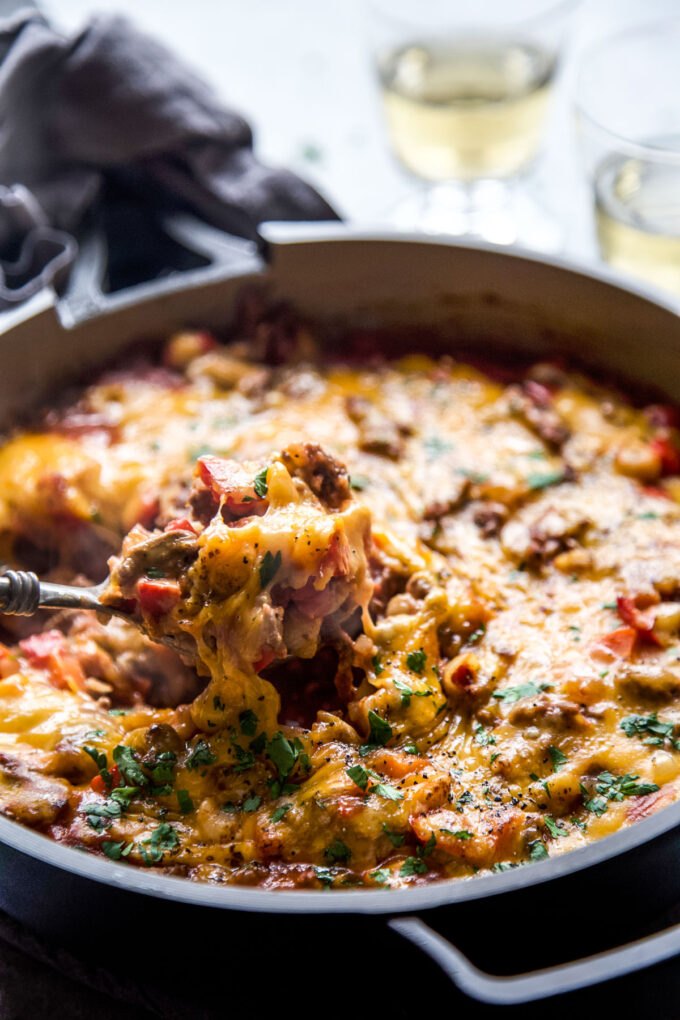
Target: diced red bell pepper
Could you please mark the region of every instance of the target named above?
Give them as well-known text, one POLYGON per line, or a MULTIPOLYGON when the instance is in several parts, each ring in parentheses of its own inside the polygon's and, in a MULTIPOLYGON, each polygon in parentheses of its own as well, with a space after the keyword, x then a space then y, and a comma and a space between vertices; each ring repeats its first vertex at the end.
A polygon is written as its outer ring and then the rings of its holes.
POLYGON ((69 688, 74 691, 85 689, 85 675, 78 659, 67 647, 63 634, 55 629, 23 639, 19 644, 26 659, 33 666, 46 669, 50 683, 57 688, 69 688))
POLYGON ((271 664, 275 657, 273 650, 265 647, 262 650, 260 658, 253 663, 253 670, 255 673, 259 673, 269 665, 271 664))
POLYGON ((629 597, 617 597, 617 603, 618 613, 625 624, 635 629, 636 633, 644 640, 652 644, 659 645, 661 642, 653 630, 653 620, 651 621, 646 617, 642 611, 637 608, 633 599, 629 597))
POLYGON ((198 458, 196 472, 201 481, 213 492, 218 499, 223 499, 230 512, 236 516, 263 515, 268 505, 267 499, 257 496, 254 486, 254 473, 239 462, 210 455, 198 458))
POLYGON ((622 627, 605 635, 598 639, 597 645, 605 648, 614 654, 617 658, 629 658, 633 651, 638 635, 638 631, 633 627, 622 627))
POLYGON ((121 775, 117 765, 113 765, 108 770, 112 781, 108 785, 101 774, 96 775, 90 782, 90 786, 93 791, 100 794, 105 795, 112 789, 121 785, 121 775))
POLYGON ((178 518, 170 521, 166 524, 164 530, 165 532, 178 531, 185 531, 197 534, 191 521, 186 518, 178 518))
POLYGON ((147 493, 143 493, 140 497, 138 506, 135 515, 136 519, 133 523, 138 523, 147 528, 151 528, 159 512, 160 504, 158 496, 147 493))
POLYGON ((680 474, 680 453, 668 437, 657 437, 651 440, 650 445, 654 452, 659 458, 661 463, 662 475, 666 476, 680 474))
POLYGON ((66 650, 64 636, 60 630, 50 630, 42 633, 33 635, 19 642, 20 647, 26 659, 31 665, 41 667, 47 666, 52 655, 66 650))
POLYGON ((170 580, 151 580, 143 578, 137 583, 137 591, 141 610, 143 614, 155 617, 161 616, 169 612, 176 604, 180 598, 181 591, 178 583, 170 580))
POLYGON ((673 498, 667 490, 659 486, 645 485, 640 487, 644 494, 656 498, 663 498, 669 500, 673 498))

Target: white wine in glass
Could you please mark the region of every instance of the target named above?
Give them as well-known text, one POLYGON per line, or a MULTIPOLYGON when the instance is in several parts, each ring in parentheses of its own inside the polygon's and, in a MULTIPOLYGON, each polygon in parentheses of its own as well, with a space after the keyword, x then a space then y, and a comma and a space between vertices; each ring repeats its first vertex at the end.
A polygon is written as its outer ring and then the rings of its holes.
POLYGON ((470 4, 445 0, 369 0, 372 47, 389 141, 398 163, 408 172, 411 187, 386 217, 398 228, 466 236, 499 244, 514 244, 549 252, 560 248, 562 237, 561 223, 544 206, 541 190, 528 170, 540 151, 549 110, 551 93, 573 14, 581 0, 476 0, 470 4))
POLYGON ((613 265, 659 286, 680 294, 680 135, 657 140, 660 149, 678 152, 678 166, 615 154, 604 159, 596 170, 594 181, 596 222, 599 245, 604 258, 613 265))
POLYGON ((439 43, 417 43, 399 47, 382 58, 379 69, 385 112, 395 152, 403 165, 417 176, 432 181, 502 178, 515 174, 531 161, 539 148, 551 81, 555 70, 555 54, 529 42, 473 38, 439 43))
POLYGON ((576 81, 575 110, 585 169, 592 188, 595 228, 601 256, 614 267, 680 295, 680 103, 680 17, 676 16, 646 25, 637 24, 602 39, 584 53, 576 81))

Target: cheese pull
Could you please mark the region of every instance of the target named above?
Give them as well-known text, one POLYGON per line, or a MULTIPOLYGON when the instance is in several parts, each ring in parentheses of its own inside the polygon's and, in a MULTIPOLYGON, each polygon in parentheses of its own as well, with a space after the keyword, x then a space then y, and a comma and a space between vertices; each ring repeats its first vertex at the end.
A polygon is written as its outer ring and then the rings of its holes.
POLYGON ((240 462, 209 456, 198 459, 193 485, 186 506, 160 530, 150 531, 137 524, 124 539, 121 554, 110 561, 111 574, 100 600, 107 607, 131 615, 154 640, 170 641, 210 682, 191 707, 195 724, 205 730, 232 725, 242 712, 255 709, 264 723, 263 710, 274 728, 279 705, 275 689, 259 676, 266 667, 291 657, 313 658, 323 643, 349 642, 345 626, 358 610, 365 615, 372 590, 368 567, 371 536, 370 511, 352 497, 345 468, 315 444, 294 444, 266 463, 240 462))

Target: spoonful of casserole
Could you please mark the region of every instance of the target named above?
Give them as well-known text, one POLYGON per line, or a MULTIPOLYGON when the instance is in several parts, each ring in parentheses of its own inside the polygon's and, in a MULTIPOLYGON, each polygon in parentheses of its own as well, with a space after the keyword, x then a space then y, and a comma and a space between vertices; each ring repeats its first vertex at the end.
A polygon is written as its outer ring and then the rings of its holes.
POLYGON ((295 443, 265 463, 241 462, 210 456, 199 457, 184 514, 169 521, 162 530, 150 531, 138 524, 125 536, 120 554, 109 560, 110 576, 98 587, 85 588, 40 582, 34 574, 10 571, 0 578, 0 610, 28 614, 40 608, 86 608, 127 618, 156 641, 170 644, 210 682, 191 706, 195 724, 206 730, 227 725, 242 712, 256 709, 261 720, 270 713, 274 724, 278 707, 275 690, 260 674, 267 666, 290 657, 312 658, 325 642, 348 642, 359 630, 372 590, 369 574, 370 512, 352 497, 346 468, 320 447, 313 443, 295 443))

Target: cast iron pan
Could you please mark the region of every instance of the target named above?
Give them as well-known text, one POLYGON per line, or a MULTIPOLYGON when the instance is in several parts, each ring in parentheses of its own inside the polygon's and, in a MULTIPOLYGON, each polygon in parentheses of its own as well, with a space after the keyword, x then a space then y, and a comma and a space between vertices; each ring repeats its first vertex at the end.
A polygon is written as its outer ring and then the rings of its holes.
MULTIPOLYGON (((98 961, 129 943, 131 919, 142 920, 144 932, 220 932, 219 947, 228 954, 230 974, 247 973, 255 950, 274 944, 284 974, 304 950, 305 969, 327 966, 357 940, 397 959, 395 934, 422 950, 469 1000, 507 1007, 581 990, 653 967, 680 954, 680 924, 626 945, 627 918, 652 918, 670 902, 680 900, 680 801, 627 829, 571 853, 496 875, 396 891, 279 891, 199 884, 121 865, 58 844, 0 816, 0 907, 35 931, 98 961), (556 938, 548 918, 574 918, 576 912, 582 919, 571 942, 556 938), (491 975, 471 961, 491 958, 496 973, 491 975), (566 954, 577 962, 554 965, 566 954), (617 948, 594 952, 613 943, 617 948)), ((186 290, 225 286, 235 280, 268 277, 267 260, 276 260, 278 242, 255 244, 227 237, 204 225, 180 216, 165 223, 174 241, 199 257, 190 271, 112 293, 102 291, 107 255, 100 235, 85 243, 68 291, 59 304, 62 360, 68 361, 69 330, 97 344, 98 323, 124 309, 141 311, 186 290)), ((388 240, 348 229, 315 225, 298 244, 329 253, 329 237, 341 258, 344 244, 365 250, 373 270, 379 272, 382 247, 403 243, 406 260, 434 245, 455 271, 483 260, 510 273, 539 271, 541 263, 526 255, 415 237, 388 240)), ((607 300, 644 305, 652 321, 660 316, 680 352, 680 324, 670 303, 642 288, 622 285, 609 275, 553 261, 551 272, 564 275, 572 289, 600 287, 607 300)), ((21 315, 12 314, 0 337, 6 351, 45 324, 45 298, 21 315)), ((187 953, 196 942, 203 965, 215 948, 214 936, 183 939, 187 953)))

